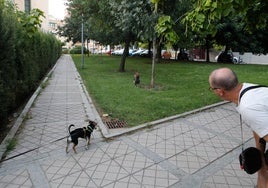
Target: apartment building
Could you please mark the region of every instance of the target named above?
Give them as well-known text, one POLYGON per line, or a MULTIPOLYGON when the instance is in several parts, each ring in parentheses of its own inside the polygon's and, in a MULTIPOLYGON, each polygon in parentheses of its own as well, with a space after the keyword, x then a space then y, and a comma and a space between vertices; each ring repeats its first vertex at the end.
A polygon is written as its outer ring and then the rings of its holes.
POLYGON ((31 9, 37 8, 43 11, 44 13, 45 18, 42 18, 42 24, 41 28, 45 31, 49 31, 49 0, 12 0, 15 5, 17 6, 19 10, 27 12, 30 12, 31 9))

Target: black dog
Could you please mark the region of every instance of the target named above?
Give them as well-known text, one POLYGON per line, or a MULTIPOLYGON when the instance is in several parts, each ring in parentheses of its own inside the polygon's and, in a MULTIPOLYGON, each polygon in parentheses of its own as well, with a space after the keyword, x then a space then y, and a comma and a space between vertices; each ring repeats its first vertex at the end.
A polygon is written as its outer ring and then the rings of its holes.
POLYGON ((76 130, 70 131, 70 130, 73 125, 74 128, 74 125, 73 124, 69 125, 69 128, 68 128, 70 136, 67 139, 66 153, 68 153, 68 148, 70 143, 72 142, 73 144, 73 149, 76 154, 76 147, 78 144, 78 138, 83 138, 87 140, 87 149, 90 142, 91 133, 92 133, 95 128, 96 130, 97 123, 93 121, 89 121, 89 125, 86 127, 80 128, 74 129, 76 130))

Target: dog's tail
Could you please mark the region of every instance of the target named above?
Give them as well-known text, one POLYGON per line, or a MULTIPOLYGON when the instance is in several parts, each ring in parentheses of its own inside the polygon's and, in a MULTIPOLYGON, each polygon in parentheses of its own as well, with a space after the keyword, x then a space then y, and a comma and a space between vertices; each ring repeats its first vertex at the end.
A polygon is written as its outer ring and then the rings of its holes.
POLYGON ((72 123, 71 126, 70 124, 68 128, 69 134, 71 134, 70 131, 71 133, 70 129, 71 127, 75 127, 74 126, 72 123))

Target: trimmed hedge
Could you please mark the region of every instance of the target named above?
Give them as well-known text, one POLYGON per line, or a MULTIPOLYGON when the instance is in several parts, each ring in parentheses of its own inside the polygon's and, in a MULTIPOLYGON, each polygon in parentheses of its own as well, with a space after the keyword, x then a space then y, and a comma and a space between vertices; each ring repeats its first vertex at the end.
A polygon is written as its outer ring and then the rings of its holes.
MULTIPOLYGON (((82 50, 82 47, 81 46, 78 46, 74 47, 74 48, 70 50, 70 54, 81 54, 82 50)), ((83 48, 84 54, 88 54, 89 53, 89 49, 88 51, 85 47, 84 50, 83 48)))
POLYGON ((0 105, 0 128, 6 125, 9 115, 22 104, 25 103, 29 96, 35 91, 41 80, 56 62, 61 54, 61 43, 51 34, 38 31, 34 33, 30 38, 23 27, 17 20, 16 14, 11 11, 10 7, 7 7, 2 0, 0 2, 0 105))

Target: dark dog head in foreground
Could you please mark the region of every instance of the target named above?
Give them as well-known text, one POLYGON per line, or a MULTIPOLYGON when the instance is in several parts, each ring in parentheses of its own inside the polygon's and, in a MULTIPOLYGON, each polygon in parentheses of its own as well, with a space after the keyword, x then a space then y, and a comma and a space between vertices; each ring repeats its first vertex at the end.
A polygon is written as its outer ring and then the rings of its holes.
POLYGON ((68 129, 69 131, 69 137, 67 139, 66 153, 68 153, 68 148, 70 143, 72 142, 73 144, 73 149, 76 154, 76 147, 78 144, 78 138, 83 138, 87 140, 87 149, 90 142, 91 133, 92 133, 95 128, 96 130, 97 123, 93 121, 89 120, 89 125, 88 123, 87 127, 80 128, 74 129, 75 130, 71 131, 71 127, 75 127, 74 126, 73 124, 69 125, 68 129))

